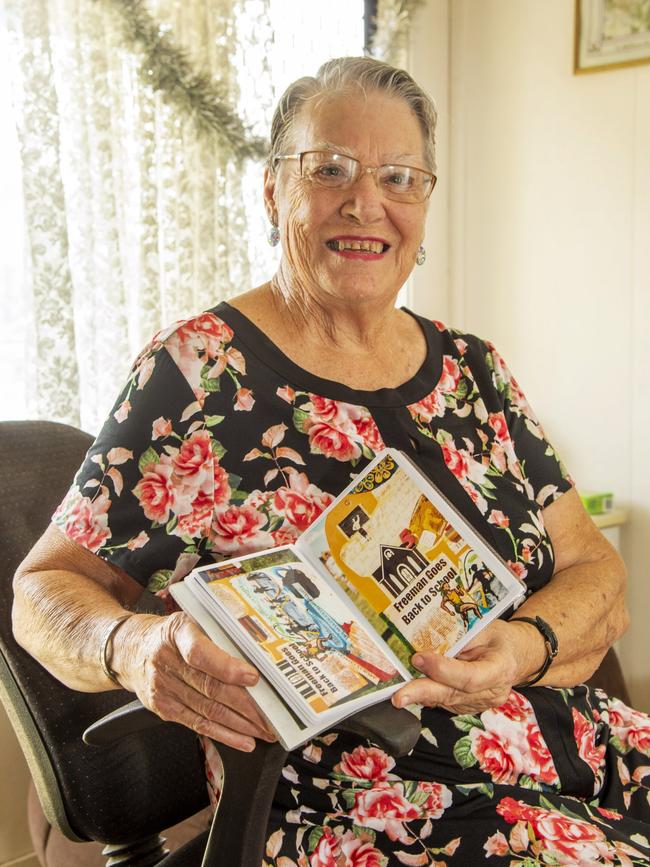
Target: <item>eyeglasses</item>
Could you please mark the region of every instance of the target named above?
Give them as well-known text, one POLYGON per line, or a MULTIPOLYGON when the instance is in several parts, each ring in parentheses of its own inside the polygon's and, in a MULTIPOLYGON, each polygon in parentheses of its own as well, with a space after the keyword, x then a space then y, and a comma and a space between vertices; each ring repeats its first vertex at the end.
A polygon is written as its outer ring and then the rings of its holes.
POLYGON ((374 174, 379 189, 386 198, 396 201, 412 203, 422 203, 429 197, 435 186, 437 179, 435 175, 422 169, 409 166, 388 164, 376 167, 364 166, 356 158, 332 152, 320 151, 306 151, 300 153, 277 156, 275 161, 286 160, 299 160, 301 177, 306 179, 325 189, 336 190, 345 190, 353 186, 358 180, 363 172, 374 174))

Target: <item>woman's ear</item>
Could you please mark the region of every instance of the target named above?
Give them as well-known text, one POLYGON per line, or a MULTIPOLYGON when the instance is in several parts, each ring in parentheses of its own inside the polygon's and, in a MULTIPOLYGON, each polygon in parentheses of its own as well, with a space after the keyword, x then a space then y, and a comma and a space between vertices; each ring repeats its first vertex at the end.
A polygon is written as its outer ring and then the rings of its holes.
POLYGON ((264 202, 267 215, 271 224, 277 226, 278 222, 277 209, 275 201, 275 196, 276 178, 274 173, 267 166, 264 171, 264 179, 263 188, 264 202))

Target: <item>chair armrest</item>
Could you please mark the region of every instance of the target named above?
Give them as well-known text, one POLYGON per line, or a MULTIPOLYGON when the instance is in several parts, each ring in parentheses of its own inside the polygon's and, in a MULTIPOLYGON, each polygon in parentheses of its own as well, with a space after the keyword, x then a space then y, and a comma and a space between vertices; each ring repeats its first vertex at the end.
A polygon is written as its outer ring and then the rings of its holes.
MULTIPOLYGON (((224 776, 224 793, 219 802, 218 811, 212 826, 203 861, 203 867, 220 862, 218 853, 228 851, 232 865, 261 863, 264 851, 265 831, 278 780, 288 754, 279 744, 269 744, 259 741, 253 753, 247 754, 221 744, 216 744, 223 764, 224 776), (240 832, 233 838, 232 830, 235 826, 240 832)), ((420 734, 420 721, 406 709, 397 709, 388 701, 365 709, 341 722, 334 728, 368 738, 396 757, 404 756, 413 748, 420 734)), ((102 746, 146 728, 162 724, 166 722, 144 707, 139 700, 135 700, 106 715, 85 730, 83 738, 87 744, 102 746)))
MULTIPOLYGON (((421 727, 419 721, 409 710, 396 708, 388 701, 367 708, 340 722, 334 727, 338 730, 360 735, 373 741, 390 754, 399 758, 409 753, 413 748, 419 736, 421 727)), ((96 746, 104 746, 141 730, 163 724, 164 720, 146 708, 136 699, 106 715, 89 726, 83 733, 83 739, 86 744, 96 746)))
POLYGON ((84 731, 82 736, 84 743, 94 746, 105 746, 142 730, 160 725, 167 722, 145 707, 136 699, 116 709, 93 723, 84 731))
POLYGON ((420 735, 421 729, 421 723, 415 715, 406 709, 395 708, 388 700, 380 703, 369 707, 337 723, 334 728, 341 731, 359 735, 374 742, 391 755, 397 758, 407 755, 414 747, 420 735))

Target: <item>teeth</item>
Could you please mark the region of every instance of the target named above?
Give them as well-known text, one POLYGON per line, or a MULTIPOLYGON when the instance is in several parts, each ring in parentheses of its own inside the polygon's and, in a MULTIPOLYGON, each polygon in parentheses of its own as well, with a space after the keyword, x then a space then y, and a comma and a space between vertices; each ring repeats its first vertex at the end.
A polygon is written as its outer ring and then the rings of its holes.
POLYGON ((339 251, 349 250, 358 251, 371 252, 376 254, 380 254, 383 252, 384 246, 382 242, 376 241, 355 241, 357 240, 346 241, 339 239, 329 243, 331 246, 339 251))

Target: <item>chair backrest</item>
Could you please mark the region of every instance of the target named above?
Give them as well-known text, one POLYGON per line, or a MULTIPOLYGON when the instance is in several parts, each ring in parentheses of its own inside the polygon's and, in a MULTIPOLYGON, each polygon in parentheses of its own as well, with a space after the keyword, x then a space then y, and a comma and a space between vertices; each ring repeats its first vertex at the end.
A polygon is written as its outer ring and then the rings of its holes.
POLYGON ((597 670, 587 682, 590 687, 604 690, 608 695, 618 698, 630 707, 631 700, 628 688, 617 653, 614 647, 610 647, 597 670))
POLYGON ((82 693, 66 688, 14 642, 11 626, 12 579, 17 566, 47 526, 52 513, 64 495, 93 438, 67 425, 38 421, 0 422, 0 697, 19 738, 48 821, 72 839, 127 843, 166 828, 202 809, 207 803, 201 756, 194 733, 175 725, 146 730, 106 747, 88 747, 82 741, 83 730, 95 720, 133 698, 128 692, 82 693))

